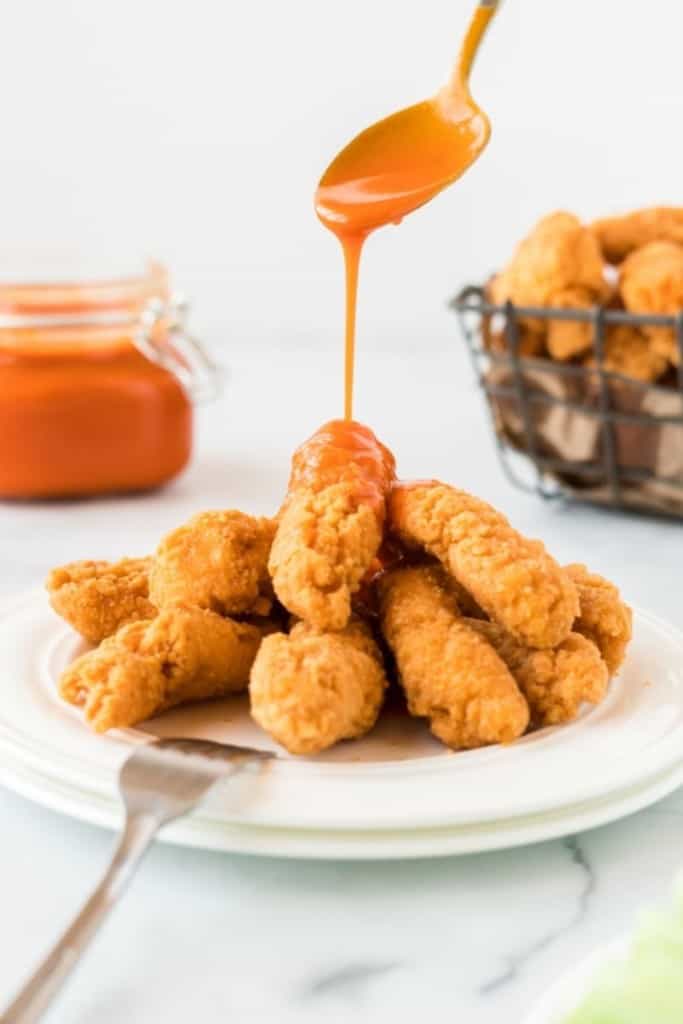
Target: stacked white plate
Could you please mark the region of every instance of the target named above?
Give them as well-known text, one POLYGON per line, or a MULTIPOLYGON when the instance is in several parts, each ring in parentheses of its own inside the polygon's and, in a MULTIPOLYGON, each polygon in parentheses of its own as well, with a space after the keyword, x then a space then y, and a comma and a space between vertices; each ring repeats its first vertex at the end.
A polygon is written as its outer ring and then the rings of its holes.
MULTIPOLYGON (((424 724, 400 714, 385 714, 377 728, 362 741, 346 743, 315 759, 294 759, 282 752, 256 776, 245 774, 230 780, 194 815, 167 828, 161 836, 168 841, 228 851, 315 858, 395 858, 467 853, 530 843, 591 828, 633 812, 667 795, 683 781, 683 635, 649 614, 636 613, 634 638, 627 662, 602 705, 585 711, 575 723, 530 734, 509 746, 454 753, 434 741, 424 724)), ((78 711, 61 703, 55 687, 61 670, 83 649, 81 640, 50 610, 44 592, 23 595, 0 607, 0 671, 4 694, 0 706, 0 783, 51 808, 100 825, 116 827, 121 819, 116 787, 118 768, 132 746, 156 736, 195 736, 265 748, 273 745, 250 718, 245 697, 176 710, 136 729, 96 736, 85 727, 78 711)))

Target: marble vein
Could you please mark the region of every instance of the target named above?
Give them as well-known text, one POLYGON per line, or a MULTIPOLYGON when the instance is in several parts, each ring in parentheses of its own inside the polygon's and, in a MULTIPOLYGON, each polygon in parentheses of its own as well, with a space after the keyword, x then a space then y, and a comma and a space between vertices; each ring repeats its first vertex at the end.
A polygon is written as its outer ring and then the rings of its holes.
POLYGON ((566 922, 550 929, 523 949, 504 958, 504 967, 500 972, 483 983, 478 990, 482 996, 495 992, 517 980, 533 957, 544 951, 569 932, 580 924, 586 915, 596 883, 595 872, 581 844, 578 836, 569 836, 562 840, 562 846, 569 853, 572 863, 581 873, 582 882, 576 901, 574 911, 566 922))
POLYGON ((315 977, 305 985, 301 993, 301 999, 306 1001, 327 996, 331 994, 347 999, 358 999, 373 980, 402 966, 397 962, 381 962, 379 963, 351 963, 315 977))

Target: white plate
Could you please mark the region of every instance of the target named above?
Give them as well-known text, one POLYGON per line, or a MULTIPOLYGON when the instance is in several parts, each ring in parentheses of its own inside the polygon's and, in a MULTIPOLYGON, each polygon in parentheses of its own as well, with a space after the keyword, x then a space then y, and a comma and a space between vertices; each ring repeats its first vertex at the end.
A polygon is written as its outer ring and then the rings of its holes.
MULTIPOLYGON (((417 830, 272 829, 237 824, 227 820, 221 811, 204 806, 199 812, 167 827, 159 836, 163 841, 224 852, 313 859, 397 859, 460 855, 522 846, 588 830, 624 817, 656 802, 683 784, 683 768, 679 767, 655 780, 614 797, 559 812, 491 822, 481 826, 458 826, 417 830)), ((21 766, 7 758, 0 747, 0 782, 14 791, 51 809, 88 822, 110 828, 118 828, 121 823, 120 805, 114 796, 98 796, 21 766)))
MULTIPOLYGON (((216 848, 314 856, 419 856, 497 848, 547 838, 596 825, 643 807, 678 787, 683 738, 683 637, 672 628, 640 612, 636 617, 636 636, 625 668, 600 708, 587 710, 576 723, 535 733, 510 746, 453 754, 433 740, 424 725, 401 716, 385 717, 379 728, 361 742, 343 744, 316 760, 296 760, 284 756, 256 778, 216 793, 201 814, 168 830, 167 838, 216 848)), ((268 747, 268 739, 250 720, 244 699, 232 699, 169 713, 144 727, 99 738, 84 726, 77 711, 64 705, 56 695, 56 680, 62 668, 82 649, 80 640, 50 611, 44 594, 37 592, 13 600, 0 613, 0 669, 5 695, 0 707, 0 777, 6 784, 67 813, 111 826, 118 818, 115 782, 118 768, 131 744, 149 740, 150 734, 198 736, 268 747)))
POLYGON ((543 997, 523 1024, 565 1024, 568 1015, 578 1008, 583 998, 587 995, 599 973, 609 965, 625 958, 630 944, 630 937, 622 937, 607 945, 599 948, 560 978, 543 997))

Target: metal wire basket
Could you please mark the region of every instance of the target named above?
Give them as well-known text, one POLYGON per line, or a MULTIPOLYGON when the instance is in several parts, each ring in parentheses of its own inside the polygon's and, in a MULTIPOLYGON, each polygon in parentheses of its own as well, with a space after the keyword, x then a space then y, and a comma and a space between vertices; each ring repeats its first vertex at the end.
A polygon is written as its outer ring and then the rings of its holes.
POLYGON ((479 385, 484 389, 502 465, 509 479, 517 486, 549 500, 563 497, 592 504, 683 518, 683 312, 676 316, 637 315, 599 306, 590 310, 525 307, 490 304, 483 288, 470 286, 463 289, 449 304, 458 315, 479 385), (673 329, 680 356, 679 366, 662 381, 648 384, 605 369, 605 335, 609 326, 623 323, 635 328, 654 326, 673 329), (561 320, 592 324, 592 366, 525 355, 520 352, 523 328, 530 321, 561 320), (498 338, 498 349, 492 347, 491 338, 498 338))

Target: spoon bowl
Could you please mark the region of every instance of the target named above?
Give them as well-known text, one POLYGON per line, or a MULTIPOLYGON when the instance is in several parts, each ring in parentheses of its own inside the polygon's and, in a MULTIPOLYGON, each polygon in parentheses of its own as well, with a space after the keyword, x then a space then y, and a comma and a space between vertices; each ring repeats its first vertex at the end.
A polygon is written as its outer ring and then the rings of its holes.
POLYGON ((498 4, 498 0, 480 0, 471 21, 450 80, 435 96, 394 113, 361 132, 337 155, 322 176, 315 197, 316 212, 323 224, 342 239, 352 236, 361 239, 375 229, 389 223, 398 223, 404 216, 426 203, 463 174, 482 152, 490 138, 490 124, 487 116, 474 101, 469 90, 469 75, 478 47, 498 4))
POLYGON ((406 215, 427 202, 462 175, 477 158, 490 138, 489 117, 466 95, 452 94, 447 86, 434 97, 406 108, 374 124, 359 134, 337 156, 324 173, 316 194, 316 212, 326 226, 337 233, 353 229, 354 234, 365 234, 389 222, 397 223, 406 215))

